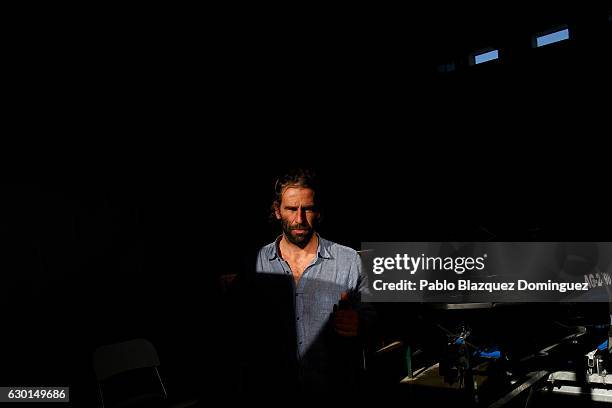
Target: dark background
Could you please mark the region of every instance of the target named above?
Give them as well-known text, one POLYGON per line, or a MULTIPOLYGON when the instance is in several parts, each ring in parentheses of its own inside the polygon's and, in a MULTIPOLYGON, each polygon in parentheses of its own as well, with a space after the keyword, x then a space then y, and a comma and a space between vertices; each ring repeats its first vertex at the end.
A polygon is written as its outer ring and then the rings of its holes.
POLYGON ((258 248, 274 239, 279 229, 267 221, 275 177, 290 166, 314 166, 324 183, 326 211, 320 233, 327 238, 359 249, 361 241, 510 240, 609 240, 609 151, 605 137, 609 134, 610 10, 602 6, 554 6, 374 9, 356 7, 294 10, 236 8, 231 10, 82 10, 79 18, 49 19, 43 10, 25 11, 10 34, 11 55, 7 85, 14 89, 7 101, 7 137, 26 146, 5 149, 10 176, 1 186, 1 297, 4 328, 1 343, 0 385, 71 385, 74 403, 93 404, 97 393, 90 355, 97 346, 138 337, 149 338, 158 349, 170 395, 202 395, 223 381, 224 344, 223 297, 217 279, 221 274, 248 274, 258 248), (530 49, 531 35, 559 24, 569 24, 572 40, 541 49, 530 49), (487 46, 500 46, 500 61, 469 67, 468 54, 487 46), (445 72, 438 67, 453 61, 455 71, 445 72))

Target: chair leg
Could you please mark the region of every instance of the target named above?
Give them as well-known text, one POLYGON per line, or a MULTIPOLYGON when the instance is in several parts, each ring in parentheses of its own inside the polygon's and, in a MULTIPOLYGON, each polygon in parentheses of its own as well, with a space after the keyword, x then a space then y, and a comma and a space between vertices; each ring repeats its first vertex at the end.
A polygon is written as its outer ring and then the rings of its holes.
POLYGON ((101 388, 99 381, 97 384, 100 397, 100 401, 102 406, 102 408, 105 408, 103 396, 101 388))
POLYGON ((160 382, 165 398, 168 399, 168 396, 162 380, 161 378, 158 370, 157 367, 154 367, 154 369, 160 382))

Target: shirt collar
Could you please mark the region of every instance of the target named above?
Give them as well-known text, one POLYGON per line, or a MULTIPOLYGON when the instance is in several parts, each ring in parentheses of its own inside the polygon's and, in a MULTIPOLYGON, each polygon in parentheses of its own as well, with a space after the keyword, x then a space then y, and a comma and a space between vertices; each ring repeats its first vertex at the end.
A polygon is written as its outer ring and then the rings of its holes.
MULTIPOLYGON (((328 240, 324 239, 317 233, 315 233, 318 238, 318 246, 317 253, 319 257, 326 259, 331 259, 332 257, 330 249, 332 243, 328 240)), ((275 259, 275 258, 279 257, 279 251, 278 247, 279 243, 282 238, 282 234, 275 240, 269 259, 270 261, 275 259)))

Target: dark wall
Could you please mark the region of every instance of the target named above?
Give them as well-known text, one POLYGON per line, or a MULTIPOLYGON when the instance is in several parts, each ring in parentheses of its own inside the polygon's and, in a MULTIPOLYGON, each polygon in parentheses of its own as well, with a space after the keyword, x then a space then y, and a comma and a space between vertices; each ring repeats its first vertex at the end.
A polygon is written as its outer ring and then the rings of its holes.
POLYGON ((67 31, 55 47, 51 37, 30 39, 42 61, 50 61, 39 76, 40 62, 14 67, 27 77, 11 105, 32 133, 78 135, 79 144, 56 142, 35 164, 33 182, 2 184, 1 220, 2 244, 0 299, 6 334, 0 341, 0 384, 73 384, 74 400, 93 401, 96 391, 90 355, 98 345, 139 337, 150 338, 158 348, 171 393, 188 394, 200 388, 206 367, 222 365, 217 352, 222 340, 217 279, 222 274, 250 272, 257 249, 275 238, 279 227, 267 221, 274 177, 291 165, 313 166, 324 181, 327 207, 321 232, 326 238, 358 248, 363 241, 454 240, 610 240, 607 198, 609 151, 600 137, 607 135, 610 33, 609 12, 594 9, 516 10, 506 15, 501 5, 498 10, 412 10, 406 20, 391 10, 385 12, 326 10, 316 24, 303 15, 270 25, 271 19, 254 19, 246 9, 220 15, 208 13, 204 32, 191 32, 197 24, 150 25, 156 30, 138 31, 131 24, 125 34, 96 35, 91 43, 67 31), (567 20, 578 36, 568 43, 541 50, 528 49, 530 33, 567 20), (501 43, 512 57, 481 68, 465 66, 465 57, 472 49, 501 43), (463 58, 464 63, 447 75, 435 71, 440 63, 463 58), (67 175, 53 175, 58 163, 68 163, 67 175), (137 36, 151 32, 150 43, 137 36))

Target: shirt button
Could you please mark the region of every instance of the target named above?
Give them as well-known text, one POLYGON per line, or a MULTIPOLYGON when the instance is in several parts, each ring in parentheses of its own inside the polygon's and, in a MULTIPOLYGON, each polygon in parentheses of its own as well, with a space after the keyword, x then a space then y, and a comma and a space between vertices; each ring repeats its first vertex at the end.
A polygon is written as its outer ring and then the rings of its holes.
POLYGON ((295 319, 299 321, 301 319, 298 317, 295 319))

